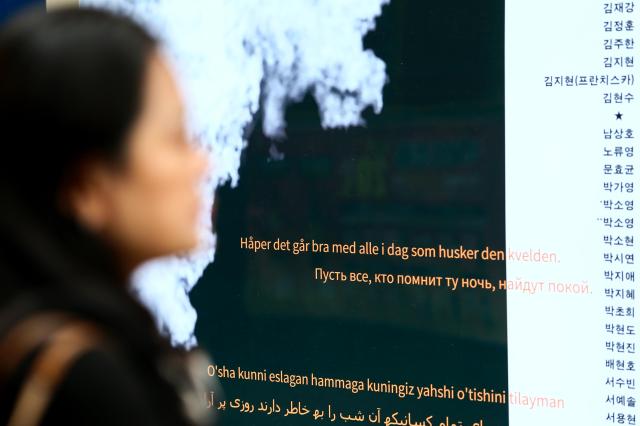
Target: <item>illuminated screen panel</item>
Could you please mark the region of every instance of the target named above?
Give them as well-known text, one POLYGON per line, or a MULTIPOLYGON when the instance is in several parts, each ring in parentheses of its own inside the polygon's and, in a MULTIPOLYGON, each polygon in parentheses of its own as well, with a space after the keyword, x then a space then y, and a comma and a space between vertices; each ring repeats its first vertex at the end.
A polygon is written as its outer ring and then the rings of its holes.
POLYGON ((637 116, 634 61, 638 3, 629 2, 580 2, 569 0, 560 2, 543 1, 525 5, 508 0, 506 10, 506 239, 507 243, 509 383, 510 390, 538 396, 539 400, 518 401, 510 406, 511 424, 634 424, 636 413, 636 330, 638 323, 635 315, 637 212, 636 142, 637 116), (536 409, 554 397, 565 401, 563 410, 536 409))
POLYGON ((504 2, 310 1, 202 1, 182 2, 162 1, 82 0, 81 4, 115 7, 142 20, 164 39, 191 108, 191 125, 215 163, 205 192, 214 220, 202 222, 203 248, 191 257, 158 261, 143 268, 135 277, 136 294, 150 306, 175 345, 206 347, 214 359, 207 373, 221 382, 225 394, 202 395, 229 425, 298 425, 336 422, 395 425, 445 425, 636 424, 635 237, 636 133, 635 45, 638 5, 631 2, 504 2))
MULTIPOLYGON (((498 287, 505 280, 504 53, 504 4, 369 1, 353 2, 290 1, 284 10, 281 2, 204 2, 189 8, 169 2, 116 3, 147 22, 167 40, 194 110, 193 122, 211 150, 220 185, 215 196, 215 257, 188 296, 198 316, 194 336, 215 358, 209 372, 221 380, 226 395, 215 405, 229 424, 305 424, 362 419, 370 423, 506 424, 508 420, 506 292, 498 287)), ((167 295, 156 292, 146 301, 161 308, 175 292, 175 281, 184 286, 182 266, 155 265, 139 275, 143 293, 151 295, 150 287, 167 286, 167 295)), ((190 318, 172 312, 163 318, 178 344, 194 342, 185 332, 190 318)))

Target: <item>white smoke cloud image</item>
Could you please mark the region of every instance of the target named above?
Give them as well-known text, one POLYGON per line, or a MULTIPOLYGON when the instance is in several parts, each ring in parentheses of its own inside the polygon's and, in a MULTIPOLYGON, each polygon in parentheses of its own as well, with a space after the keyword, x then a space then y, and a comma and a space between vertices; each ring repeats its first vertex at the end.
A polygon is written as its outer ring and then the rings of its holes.
MULTIPOLYGON (((382 91, 387 79, 384 62, 363 46, 363 36, 375 28, 375 20, 388 0, 82 0, 80 5, 107 7, 125 12, 140 20, 162 39, 182 85, 189 110, 189 124, 192 132, 210 155, 212 168, 202 190, 208 207, 212 206, 216 186, 230 181, 232 186, 238 183, 241 153, 247 142, 247 130, 258 112, 262 113, 263 131, 268 138, 281 139, 286 134, 285 109, 288 103, 299 101, 309 92, 318 106, 321 124, 325 128, 363 125, 362 112, 370 106, 377 114, 383 107, 382 91)), ((133 275, 134 292, 154 314, 159 327, 170 336, 173 344, 190 347, 196 344, 194 330, 197 315, 187 296, 208 264, 213 261, 216 241, 209 210, 202 212, 201 230, 202 246, 191 255, 157 260, 144 265, 133 275)))

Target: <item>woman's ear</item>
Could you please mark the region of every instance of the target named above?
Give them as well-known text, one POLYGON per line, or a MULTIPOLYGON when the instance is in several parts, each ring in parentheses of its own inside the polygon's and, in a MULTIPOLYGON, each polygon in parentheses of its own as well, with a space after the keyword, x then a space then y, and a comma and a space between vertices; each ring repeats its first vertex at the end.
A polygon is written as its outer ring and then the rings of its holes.
POLYGON ((73 175, 72 179, 69 179, 61 192, 62 208, 69 214, 79 223, 87 229, 96 233, 101 233, 107 225, 109 213, 107 196, 107 189, 109 174, 105 166, 98 161, 90 160, 86 160, 76 171, 73 175))

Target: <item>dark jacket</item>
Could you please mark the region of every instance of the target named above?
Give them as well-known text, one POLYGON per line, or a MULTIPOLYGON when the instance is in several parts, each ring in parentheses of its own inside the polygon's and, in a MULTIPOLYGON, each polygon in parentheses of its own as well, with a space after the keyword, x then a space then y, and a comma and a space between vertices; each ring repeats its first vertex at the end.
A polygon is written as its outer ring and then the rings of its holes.
MULTIPOLYGON (((23 196, 0 187, 0 337, 17 322, 38 312, 61 311, 90 321, 106 332, 113 345, 88 350, 73 362, 56 391, 44 416, 44 424, 121 425, 194 425, 180 397, 205 400, 199 390, 194 387, 186 368, 194 354, 172 348, 164 337, 160 335, 149 312, 129 295, 125 283, 118 278, 111 253, 72 221, 34 209, 23 201, 23 196)), ((6 424, 19 390, 38 350, 36 348, 0 386, 0 424, 6 424)), ((206 365, 195 373, 206 378, 206 365)))

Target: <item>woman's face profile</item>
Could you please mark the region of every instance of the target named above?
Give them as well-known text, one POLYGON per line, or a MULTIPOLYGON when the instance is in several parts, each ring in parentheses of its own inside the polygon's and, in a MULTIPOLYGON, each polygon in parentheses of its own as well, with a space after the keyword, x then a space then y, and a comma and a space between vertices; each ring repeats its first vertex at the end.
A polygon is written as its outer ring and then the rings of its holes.
POLYGON ((95 164, 86 171, 84 182, 71 196, 72 206, 79 220, 108 241, 115 249, 127 268, 132 268, 141 262, 155 257, 182 252, 195 248, 198 242, 197 222, 201 207, 198 187, 207 166, 204 154, 197 150, 188 140, 181 96, 170 69, 162 56, 156 53, 150 60, 144 80, 141 107, 126 140, 123 166, 116 168, 95 164))

